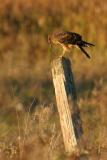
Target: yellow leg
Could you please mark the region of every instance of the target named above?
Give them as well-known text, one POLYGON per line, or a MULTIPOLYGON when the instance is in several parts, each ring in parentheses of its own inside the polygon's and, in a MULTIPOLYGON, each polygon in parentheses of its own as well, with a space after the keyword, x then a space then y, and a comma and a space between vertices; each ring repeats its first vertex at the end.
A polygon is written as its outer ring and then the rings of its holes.
POLYGON ((64 56, 66 52, 67 50, 68 52, 69 48, 68 46, 63 46, 63 51, 62 56, 64 56))
POLYGON ((62 56, 64 56, 64 55, 66 51, 64 47, 63 50, 62 56))
POLYGON ((61 49, 63 49, 62 54, 58 57, 62 58, 64 56, 65 52, 65 49, 62 45, 63 48, 61 49))

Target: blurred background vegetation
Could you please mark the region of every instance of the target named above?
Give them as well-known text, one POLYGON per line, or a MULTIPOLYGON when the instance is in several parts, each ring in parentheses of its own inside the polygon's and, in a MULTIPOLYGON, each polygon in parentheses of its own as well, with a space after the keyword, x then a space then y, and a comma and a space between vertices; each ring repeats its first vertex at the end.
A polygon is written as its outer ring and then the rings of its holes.
POLYGON ((66 156, 64 150, 60 128, 58 115, 56 107, 54 91, 51 74, 50 65, 51 60, 59 54, 54 55, 48 44, 47 39, 48 34, 57 29, 73 31, 81 34, 88 41, 95 44, 95 47, 89 50, 92 58, 89 61, 78 49, 73 49, 69 55, 72 60, 72 66, 75 78, 76 87, 78 95, 78 103, 80 108, 82 121, 83 121, 84 137, 84 143, 85 147, 93 158, 97 160, 99 156, 103 156, 103 160, 107 160, 107 156, 103 150, 107 150, 107 106, 107 52, 107 0, 74 0, 28 0, 0 0, 0 159, 6 160, 10 159, 19 160, 40 160, 44 159, 48 160, 68 160, 71 158, 66 156))

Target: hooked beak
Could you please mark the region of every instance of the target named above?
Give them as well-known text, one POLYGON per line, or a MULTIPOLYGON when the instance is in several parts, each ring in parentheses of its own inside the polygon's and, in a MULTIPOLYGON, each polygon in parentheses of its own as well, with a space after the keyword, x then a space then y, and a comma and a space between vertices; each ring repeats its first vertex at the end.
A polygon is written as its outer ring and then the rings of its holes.
POLYGON ((50 36, 48 34, 48 42, 50 45, 51 40, 50 36))
POLYGON ((48 42, 51 47, 52 47, 52 43, 51 38, 48 34, 48 42))

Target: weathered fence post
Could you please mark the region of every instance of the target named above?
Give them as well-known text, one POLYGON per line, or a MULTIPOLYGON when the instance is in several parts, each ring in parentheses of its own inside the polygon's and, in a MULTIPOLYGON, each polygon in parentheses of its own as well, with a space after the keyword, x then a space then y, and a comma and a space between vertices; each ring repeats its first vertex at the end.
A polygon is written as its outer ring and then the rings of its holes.
POLYGON ((59 114, 61 127, 63 138, 64 143, 66 152, 72 155, 73 154, 78 154, 79 149, 78 145, 77 140, 80 136, 82 132, 81 122, 79 114, 79 111, 77 103, 77 98, 75 88, 72 71, 71 68, 71 64, 69 59, 64 57, 62 57, 57 59, 52 62, 52 73, 54 86, 55 90, 57 105, 58 110, 59 114))

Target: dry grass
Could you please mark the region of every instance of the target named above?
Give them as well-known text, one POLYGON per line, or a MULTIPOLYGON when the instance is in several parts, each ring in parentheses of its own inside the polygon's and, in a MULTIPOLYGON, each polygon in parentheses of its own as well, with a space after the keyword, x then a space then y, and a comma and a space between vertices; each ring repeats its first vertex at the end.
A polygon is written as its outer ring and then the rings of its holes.
POLYGON ((83 123, 84 134, 83 138, 85 147, 89 152, 91 157, 97 160, 99 157, 105 160, 107 159, 106 151, 107 149, 107 117, 106 119, 107 111, 106 107, 107 101, 107 61, 106 63, 107 55, 107 43, 106 45, 107 37, 107 22, 106 18, 107 12, 106 6, 107 4, 106 0, 96 0, 90 1, 86 0, 80 1, 82 0, 68 0, 66 4, 64 0, 25 0, 4 0, 3 2, 0 0, 0 77, 0 159, 7 160, 11 159, 18 160, 36 159, 40 160, 44 159, 49 160, 68 160, 72 157, 67 157, 64 151, 58 116, 56 110, 54 92, 51 76, 50 67, 50 61, 59 54, 52 55, 47 42, 47 34, 56 29, 64 29, 79 32, 88 41, 92 42, 96 45, 95 48, 89 50, 92 57, 92 60, 87 60, 77 49, 73 49, 69 55, 72 59, 72 64, 78 96, 78 103, 81 111, 81 115, 83 123))

